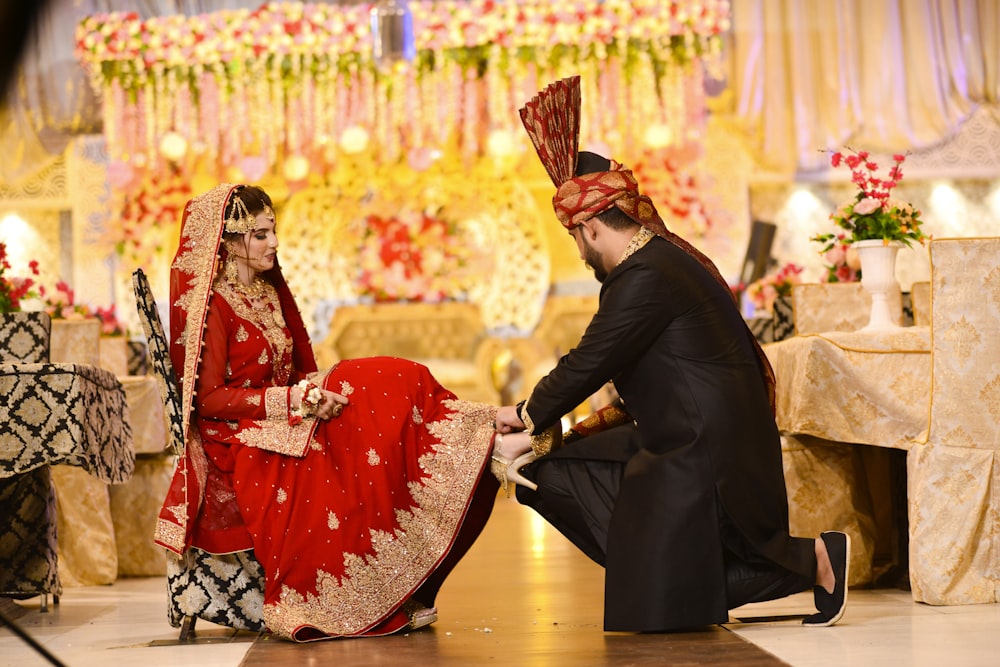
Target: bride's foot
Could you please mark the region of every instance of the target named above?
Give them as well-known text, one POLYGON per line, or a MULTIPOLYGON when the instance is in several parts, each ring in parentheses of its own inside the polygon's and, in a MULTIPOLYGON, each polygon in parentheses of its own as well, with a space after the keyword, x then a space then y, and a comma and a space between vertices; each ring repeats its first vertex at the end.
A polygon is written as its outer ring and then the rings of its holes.
POLYGON ((533 490, 537 490, 537 485, 523 476, 520 472, 521 468, 535 460, 537 456, 532 450, 530 436, 525 432, 505 434, 494 433, 491 471, 501 483, 503 489, 509 497, 509 483, 519 484, 533 490))
POLYGON ((403 629, 403 631, 415 630, 431 624, 438 620, 438 613, 436 607, 427 607, 411 598, 404 603, 402 608, 407 614, 409 618, 409 622, 403 629))

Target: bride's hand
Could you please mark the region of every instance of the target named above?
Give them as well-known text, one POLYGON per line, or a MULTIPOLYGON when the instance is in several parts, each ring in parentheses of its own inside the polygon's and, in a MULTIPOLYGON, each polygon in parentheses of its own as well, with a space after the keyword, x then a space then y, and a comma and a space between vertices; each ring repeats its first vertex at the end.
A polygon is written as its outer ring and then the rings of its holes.
POLYGON ((325 389, 320 389, 323 396, 316 410, 316 416, 321 419, 326 420, 332 418, 338 417, 349 402, 347 397, 337 393, 329 391, 325 389))

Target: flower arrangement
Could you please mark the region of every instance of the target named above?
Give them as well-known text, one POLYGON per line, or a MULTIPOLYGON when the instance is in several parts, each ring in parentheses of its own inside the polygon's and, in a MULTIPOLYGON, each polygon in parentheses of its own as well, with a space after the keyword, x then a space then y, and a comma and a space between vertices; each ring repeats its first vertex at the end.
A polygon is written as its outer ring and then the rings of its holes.
MULTIPOLYGON (((318 160, 326 152, 351 154, 362 132, 372 135, 373 153, 391 164, 407 150, 443 150, 454 142, 467 157, 481 155, 489 146, 484 128, 495 128, 498 137, 521 134, 515 109, 537 90, 537 83, 578 71, 585 80, 588 120, 586 142, 608 137, 607 127, 621 128, 624 141, 641 141, 641 128, 704 116, 700 69, 688 67, 700 59, 719 59, 723 35, 731 26, 730 0, 410 0, 416 58, 389 69, 374 60, 369 3, 327 3, 268 2, 255 9, 223 9, 206 14, 141 17, 133 11, 88 15, 77 27, 75 53, 103 98, 104 130, 111 159, 153 164, 159 154, 195 154, 215 165, 234 165, 251 156, 262 157, 268 170, 280 174, 282 163, 318 160), (610 104, 654 88, 658 95, 636 95, 637 104, 610 104)), ((675 137, 685 128, 671 126, 675 137)))
POLYGON ((703 193, 711 190, 710 185, 692 164, 684 164, 660 151, 644 151, 639 158, 629 165, 638 181, 643 184, 643 193, 651 198, 669 228, 685 238, 704 237, 712 226, 712 216, 703 193))
POLYGON ((848 148, 849 153, 834 152, 831 157, 831 165, 835 168, 845 165, 851 170, 853 183, 859 188, 853 200, 840 206, 830 217, 839 228, 846 230, 846 234, 821 234, 810 239, 824 244, 821 253, 827 253, 840 243, 853 243, 866 240, 898 241, 909 247, 913 241, 923 243, 927 238, 921 229, 920 211, 909 204, 891 197, 891 192, 901 179, 903 175, 901 166, 905 159, 903 154, 893 154, 894 165, 890 168, 887 178, 879 178, 877 174, 878 164, 871 159, 868 151, 858 151, 848 148))
POLYGON ((42 286, 39 291, 45 303, 45 310, 52 319, 84 319, 92 316, 89 305, 76 303, 74 290, 64 281, 58 281, 54 292, 50 293, 42 286))
POLYGON ((117 317, 115 304, 111 304, 108 308, 97 307, 94 312, 97 318, 101 320, 101 335, 111 337, 122 337, 127 335, 128 331, 117 317))
MULTIPOLYGON (((701 136, 706 119, 702 68, 691 64, 721 62, 723 36, 731 27, 730 0, 409 0, 416 58, 387 68, 374 61, 370 3, 268 2, 256 8, 223 9, 201 14, 143 17, 132 11, 88 15, 77 27, 75 53, 102 101, 103 127, 109 159, 110 217, 115 220, 113 243, 130 263, 146 264, 157 251, 163 220, 177 220, 160 199, 172 196, 153 181, 173 163, 187 184, 203 176, 213 181, 258 182, 272 176, 292 184, 295 174, 317 178, 356 163, 393 167, 409 163, 420 172, 440 156, 475 162, 518 160, 528 145, 515 110, 545 82, 578 72, 584 80, 581 146, 610 141, 608 152, 628 156, 650 142, 648 130, 661 137, 701 136)), ((695 220, 697 208, 688 219, 701 230, 707 222, 695 220)))
MULTIPOLYGON (((268 2, 255 9, 228 9, 192 16, 175 15, 152 17, 143 21, 135 11, 94 14, 83 19, 77 31, 77 55, 100 76, 114 76, 114 70, 102 71, 100 63, 111 63, 132 73, 134 84, 141 84, 141 72, 153 69, 156 62, 176 67, 191 64, 208 65, 243 61, 267 53, 281 57, 311 55, 339 56, 371 53, 372 37, 369 27, 369 2, 333 7, 323 3, 268 2)), ((646 39, 655 32, 683 39, 676 51, 703 49, 701 40, 724 33, 730 25, 729 4, 726 0, 555 0, 520 0, 512 3, 493 0, 411 0, 416 49, 452 50, 496 44, 513 49, 547 44, 572 43, 587 49, 620 36, 623 40, 646 39)))
POLYGON ((380 301, 407 300, 433 302, 449 298, 461 298, 466 292, 471 275, 465 269, 468 263, 469 253, 462 241, 455 224, 429 212, 421 211, 389 216, 370 215, 365 218, 359 257, 360 262, 359 292, 380 301))
POLYGON ((747 294, 750 298, 756 311, 772 312, 774 301, 779 297, 791 295, 794 285, 801 283, 802 267, 792 263, 787 263, 776 272, 768 274, 747 286, 747 294))
MULTIPOLYGON (((32 277, 14 277, 5 275, 11 268, 7 255, 7 247, 5 242, 0 241, 0 313, 15 312, 21 310, 21 300, 35 297, 36 293, 33 288, 37 285, 32 277)), ((33 276, 39 276, 38 264, 36 260, 32 260, 29 264, 29 268, 33 276)))
POLYGON ((826 282, 830 283, 837 282, 859 282, 861 277, 860 260, 855 252, 851 248, 845 234, 840 233, 830 240, 823 254, 823 258, 826 263, 824 267, 826 271, 826 282))
POLYGON ((142 172, 133 187, 126 183, 112 192, 112 206, 117 213, 120 232, 114 243, 115 251, 121 256, 137 264, 148 264, 161 249, 164 235, 161 231, 172 229, 181 219, 185 204, 192 195, 190 181, 182 170, 170 165, 167 169, 142 172))

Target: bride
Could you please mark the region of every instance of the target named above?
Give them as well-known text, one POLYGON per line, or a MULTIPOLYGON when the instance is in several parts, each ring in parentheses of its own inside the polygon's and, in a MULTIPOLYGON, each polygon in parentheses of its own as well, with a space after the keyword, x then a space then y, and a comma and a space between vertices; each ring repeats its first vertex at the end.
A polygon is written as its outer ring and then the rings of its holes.
POLYGON ((435 597, 446 576, 479 535, 492 510, 499 484, 489 473, 491 455, 502 478, 513 459, 531 452, 527 435, 508 436, 494 447, 496 407, 460 401, 419 364, 398 358, 383 357, 341 361, 332 368, 318 372, 303 321, 278 264, 276 220, 269 195, 255 186, 221 185, 192 200, 185 209, 179 246, 171 268, 170 355, 181 386, 185 448, 159 516, 155 542, 179 554, 193 546, 218 555, 252 549, 265 574, 264 621, 273 634, 300 642, 340 636, 376 636, 416 627, 436 619, 435 597))

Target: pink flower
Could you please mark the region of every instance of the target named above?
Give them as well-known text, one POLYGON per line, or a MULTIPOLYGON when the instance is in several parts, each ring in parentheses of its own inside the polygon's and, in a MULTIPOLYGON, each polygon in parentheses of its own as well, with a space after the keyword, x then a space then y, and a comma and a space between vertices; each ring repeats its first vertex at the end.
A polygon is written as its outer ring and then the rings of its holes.
POLYGON ((854 205, 854 214, 865 215, 875 212, 881 207, 881 202, 878 200, 871 197, 866 197, 854 205))
POLYGON ((846 259, 846 250, 844 244, 836 244, 828 250, 824 255, 824 259, 828 264, 835 265, 839 265, 844 263, 846 259))

